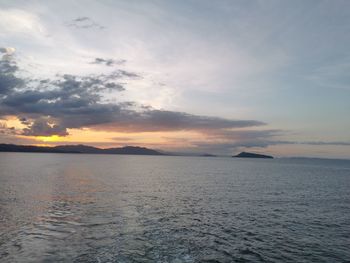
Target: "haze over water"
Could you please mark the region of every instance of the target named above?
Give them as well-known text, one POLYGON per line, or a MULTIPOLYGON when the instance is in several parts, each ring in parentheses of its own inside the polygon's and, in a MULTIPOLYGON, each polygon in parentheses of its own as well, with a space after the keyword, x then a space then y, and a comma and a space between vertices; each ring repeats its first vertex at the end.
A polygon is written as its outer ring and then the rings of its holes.
POLYGON ((349 246, 350 242, 350 161, 328 160, 297 160, 289 159, 257 160, 221 158, 153 156, 5 153, 0 153, 0 262, 244 262, 346 262, 350 260, 349 246))

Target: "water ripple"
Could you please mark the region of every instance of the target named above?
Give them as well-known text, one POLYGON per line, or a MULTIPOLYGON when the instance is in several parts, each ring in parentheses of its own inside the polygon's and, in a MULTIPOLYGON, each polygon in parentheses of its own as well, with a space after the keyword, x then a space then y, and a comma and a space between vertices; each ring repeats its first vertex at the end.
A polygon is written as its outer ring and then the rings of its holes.
POLYGON ((38 162, 28 164, 28 170, 22 170, 12 164, 19 163, 25 166, 25 155, 12 154, 13 162, 0 162, 2 169, 0 176, 0 262, 172 262, 176 263, 217 262, 346 262, 350 260, 349 244, 350 236, 350 192, 350 178, 349 169, 341 169, 331 166, 324 169, 324 165, 306 165, 284 162, 255 162, 219 159, 105 156, 53 155, 45 158, 38 156, 38 162))

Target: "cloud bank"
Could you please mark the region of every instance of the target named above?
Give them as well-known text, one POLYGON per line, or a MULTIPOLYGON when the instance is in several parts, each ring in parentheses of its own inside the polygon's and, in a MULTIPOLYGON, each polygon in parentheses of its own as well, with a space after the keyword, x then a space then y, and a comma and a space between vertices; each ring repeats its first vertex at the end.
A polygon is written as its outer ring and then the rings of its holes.
MULTIPOLYGON (((19 135, 30 140, 34 136, 48 136, 55 135, 64 137, 69 135, 69 129, 77 129, 88 128, 96 130, 127 133, 191 131, 202 135, 201 139, 175 138, 168 138, 167 141, 187 145, 188 149, 204 151, 224 152, 228 153, 241 148, 264 148, 270 146, 282 144, 297 144, 349 146, 350 142, 335 141, 331 142, 314 141, 298 142, 281 140, 277 137, 285 135, 285 131, 274 129, 260 129, 267 124, 257 120, 235 120, 217 117, 196 115, 184 112, 155 109, 147 105, 142 105, 136 102, 117 100, 113 103, 108 99, 110 94, 121 95, 126 89, 126 83, 128 79, 138 79, 143 78, 140 74, 115 68, 109 74, 92 74, 81 76, 69 74, 62 74, 50 79, 43 79, 23 77, 16 61, 15 48, 0 48, 1 57, 0 62, 0 119, 4 119, 8 116, 16 116, 22 125, 23 129, 17 130, 13 127, 7 127, 6 123, 0 123, 0 135, 7 140, 19 135)), ((95 58, 93 63, 110 67, 127 62, 111 59, 95 58)))
MULTIPOLYGON (((126 132, 176 131, 188 130, 211 134, 212 131, 265 125, 265 123, 255 120, 232 120, 215 117, 194 115, 188 113, 155 109, 148 106, 142 106, 135 102, 120 102, 112 103, 106 100, 109 92, 120 93, 125 90, 124 80, 132 78, 140 78, 141 76, 133 72, 118 69, 109 74, 79 76, 67 74, 58 75, 56 79, 30 79, 20 77, 20 70, 13 55, 8 53, 8 49, 0 49, 4 54, 0 62, 0 116, 14 115, 19 117, 22 124, 27 127, 22 130, 22 135, 31 136, 47 136, 54 135, 65 136, 69 134, 68 129, 75 128, 92 127, 93 129, 126 132)), ((117 63, 113 60, 96 59, 97 63, 110 64, 117 63)))

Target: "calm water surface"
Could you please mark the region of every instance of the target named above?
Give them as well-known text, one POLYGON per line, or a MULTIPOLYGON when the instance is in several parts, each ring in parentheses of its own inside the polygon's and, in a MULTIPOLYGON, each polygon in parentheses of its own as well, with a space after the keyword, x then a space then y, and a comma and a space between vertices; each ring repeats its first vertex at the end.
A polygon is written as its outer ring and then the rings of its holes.
POLYGON ((225 262, 350 262, 350 161, 293 160, 254 160, 223 158, 175 157, 59 154, 12 153, 0 153, 0 262, 225 262))

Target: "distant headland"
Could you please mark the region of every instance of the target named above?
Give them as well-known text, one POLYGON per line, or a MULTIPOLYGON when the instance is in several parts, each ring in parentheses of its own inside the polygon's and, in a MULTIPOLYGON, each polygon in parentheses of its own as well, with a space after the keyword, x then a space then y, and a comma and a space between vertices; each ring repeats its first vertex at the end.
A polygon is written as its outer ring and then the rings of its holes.
MULTIPOLYGON (((104 149, 86 145, 78 144, 80 145, 70 145, 48 146, 21 145, 9 144, 0 144, 0 152, 21 152, 44 153, 65 153, 88 154, 115 154, 138 155, 149 155, 172 156, 186 156, 209 157, 218 157, 217 155, 206 153, 186 153, 168 152, 160 151, 143 147, 135 146, 128 146, 116 148, 104 148, 104 149)), ((272 159, 272 156, 246 152, 241 152, 241 153, 231 157, 244 158, 265 158, 272 159)))
POLYGON ((237 155, 231 157, 238 158, 258 158, 273 159, 274 157, 272 156, 260 154, 247 152, 242 152, 237 155))
POLYGON ((95 147, 83 145, 66 145, 50 147, 38 146, 24 145, 4 144, 0 144, 0 152, 25 152, 48 153, 72 153, 95 154, 119 154, 142 155, 167 155, 155 150, 143 147, 131 146, 127 146, 119 148, 111 148, 103 149, 95 147))

